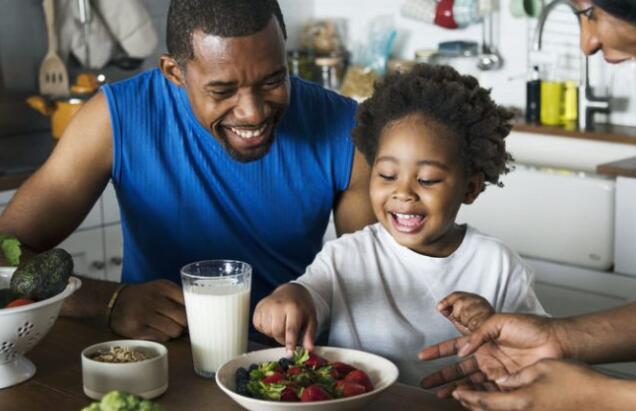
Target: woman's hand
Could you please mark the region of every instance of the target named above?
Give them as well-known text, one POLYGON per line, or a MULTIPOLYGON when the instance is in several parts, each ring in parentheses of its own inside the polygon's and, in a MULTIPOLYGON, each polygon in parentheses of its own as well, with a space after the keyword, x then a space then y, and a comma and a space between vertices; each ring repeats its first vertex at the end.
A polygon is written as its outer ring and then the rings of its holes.
POLYGON ((539 411, 550 410, 567 411, 636 409, 636 398, 634 394, 634 383, 611 378, 582 365, 563 361, 551 360, 542 360, 514 374, 497 381, 498 386, 505 392, 488 392, 474 391, 461 387, 454 391, 453 397, 462 403, 464 407, 474 411, 506 411, 510 410, 527 411, 539 411))
POLYGON ((449 384, 437 393, 442 397, 449 396, 455 388, 461 385, 467 385, 488 380, 495 381, 516 372, 544 358, 563 358, 565 351, 561 341, 557 320, 531 315, 495 314, 469 336, 461 337, 425 348, 418 356, 423 360, 431 360, 454 355, 462 357, 473 355, 424 378, 420 384, 425 388, 433 388, 449 384))

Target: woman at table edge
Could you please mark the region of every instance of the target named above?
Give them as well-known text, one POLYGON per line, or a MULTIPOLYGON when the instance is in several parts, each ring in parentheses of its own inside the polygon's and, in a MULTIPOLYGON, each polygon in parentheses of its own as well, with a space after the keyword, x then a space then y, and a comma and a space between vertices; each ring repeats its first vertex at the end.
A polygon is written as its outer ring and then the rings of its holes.
MULTIPOLYGON (((613 378, 597 372, 584 365, 557 359, 567 358, 588 363, 603 363, 636 360, 636 303, 603 312, 563 319, 552 319, 533 316, 499 314, 492 317, 470 335, 426 348, 419 354, 421 359, 428 360, 456 354, 462 359, 459 363, 424 378, 421 386, 428 388, 448 384, 437 393, 444 397, 451 394, 467 408, 477 411, 488 410, 617 410, 636 409, 636 381, 613 378), (486 380, 495 381, 502 392, 488 392, 480 389, 486 380)), ((576 0, 572 2, 577 9, 581 24, 581 50, 589 56, 601 50, 607 63, 618 64, 636 57, 636 0, 576 0)))

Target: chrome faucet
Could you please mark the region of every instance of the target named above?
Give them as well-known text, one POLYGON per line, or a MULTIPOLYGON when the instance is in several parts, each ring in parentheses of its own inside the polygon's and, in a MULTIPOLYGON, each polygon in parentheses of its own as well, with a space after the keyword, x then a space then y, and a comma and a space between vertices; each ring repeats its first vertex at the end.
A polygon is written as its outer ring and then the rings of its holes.
MULTIPOLYGON (((582 130, 592 130, 594 127, 594 114, 596 112, 609 114, 610 110, 610 101, 609 97, 599 97, 595 96, 589 82, 589 57, 583 56, 581 64, 581 82, 578 88, 578 127, 582 130)), ((534 34, 533 49, 539 52, 542 48, 542 41, 543 33, 547 18, 554 9, 561 4, 566 5, 571 8, 574 13, 578 12, 569 0, 554 0, 545 6, 540 14, 534 34)))

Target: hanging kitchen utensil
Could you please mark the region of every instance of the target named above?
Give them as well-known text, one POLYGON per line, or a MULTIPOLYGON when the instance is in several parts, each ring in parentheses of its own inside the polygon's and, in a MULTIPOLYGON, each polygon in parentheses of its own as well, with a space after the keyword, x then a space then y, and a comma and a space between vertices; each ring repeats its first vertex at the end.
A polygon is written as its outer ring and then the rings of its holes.
POLYGON ((53 0, 44 0, 43 5, 46 22, 48 41, 48 50, 46 55, 40 66, 39 77, 39 87, 41 95, 56 96, 61 96, 68 95, 69 91, 69 82, 67 69, 57 52, 58 45, 55 27, 55 16, 53 0))
POLYGON ((492 13, 486 13, 484 17, 482 25, 482 48, 477 65, 480 70, 484 71, 497 70, 503 66, 503 59, 494 45, 493 26, 493 17, 492 13))

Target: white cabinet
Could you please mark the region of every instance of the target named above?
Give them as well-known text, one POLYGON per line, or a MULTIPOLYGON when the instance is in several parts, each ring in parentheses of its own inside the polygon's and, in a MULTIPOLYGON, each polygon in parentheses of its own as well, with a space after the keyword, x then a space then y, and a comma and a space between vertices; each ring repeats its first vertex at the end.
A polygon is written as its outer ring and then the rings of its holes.
MULTIPOLYGON (((70 236, 58 246, 66 250, 73 256, 75 268, 77 274, 100 280, 120 281, 123 257, 122 240, 120 225, 119 209, 113 184, 108 184, 104 192, 80 225, 70 236)), ((0 192, 0 213, 4 209, 14 194, 16 190, 0 192)))
POLYGON ((123 239, 121 231, 121 227, 119 224, 104 226, 104 241, 105 257, 104 259, 106 267, 106 280, 118 282, 121 280, 121 275, 123 259, 123 239))
MULTIPOLYGON (((535 290, 546 311, 554 317, 566 317, 607 310, 636 300, 636 278, 622 275, 553 263, 541 260, 527 259, 536 272, 536 279, 535 290)), ((607 373, 636 378, 636 362, 627 363, 598 365, 597 368, 607 373)))
POLYGON ((73 256, 74 264, 74 271, 80 275, 84 275, 88 277, 101 280, 106 279, 106 274, 104 258, 103 235, 103 229, 100 227, 92 229, 77 231, 72 234, 58 246, 68 251, 73 256))

